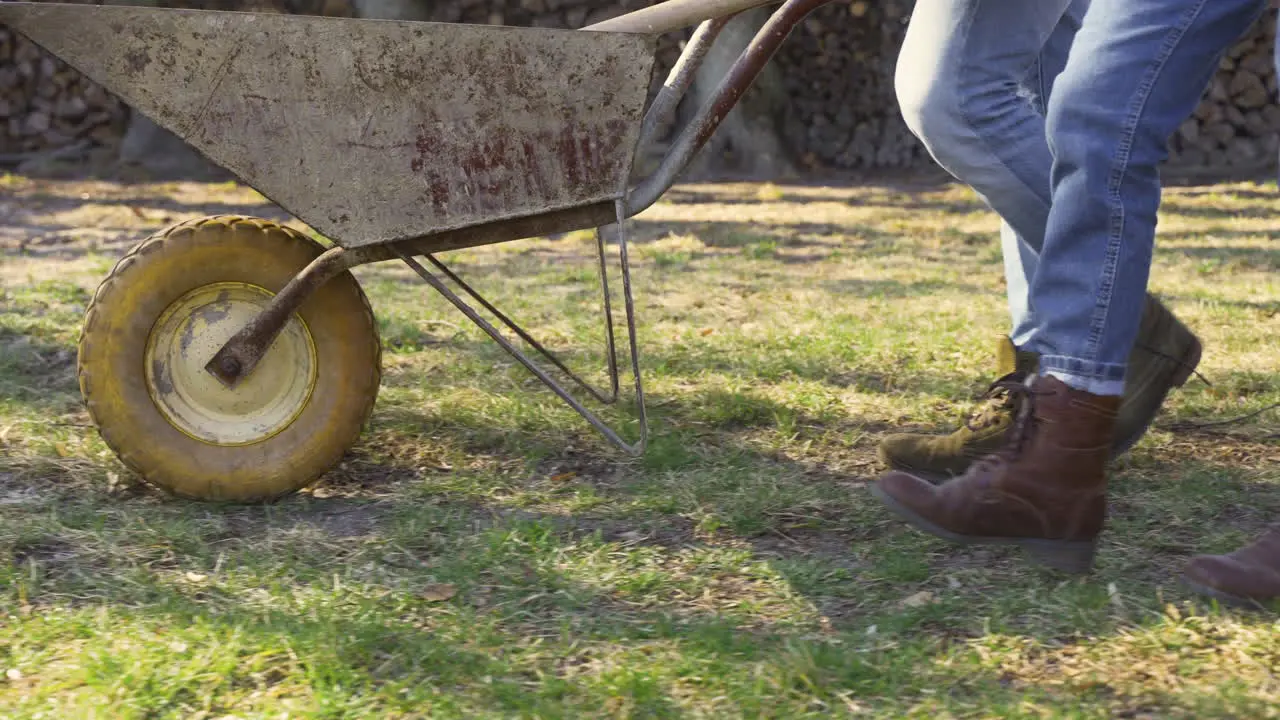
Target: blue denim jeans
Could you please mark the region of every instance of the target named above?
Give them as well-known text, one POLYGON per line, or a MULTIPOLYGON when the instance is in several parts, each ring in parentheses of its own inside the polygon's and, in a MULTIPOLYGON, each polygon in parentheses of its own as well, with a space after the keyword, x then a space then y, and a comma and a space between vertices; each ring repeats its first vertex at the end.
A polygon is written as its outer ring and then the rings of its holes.
POLYGON ((1168 139, 1196 108, 1226 50, 1262 15, 1268 0, 1093 0, 1048 103, 1047 138, 1053 156, 1052 197, 1044 242, 1030 288, 1030 313, 1035 324, 1029 349, 1040 353, 1040 369, 1078 389, 1101 395, 1122 394, 1127 359, 1135 341, 1144 305, 1161 194, 1158 166, 1166 159, 1168 139))
POLYGON ((1046 141, 1044 116, 1057 76, 1064 66, 1090 0, 917 0, 897 63, 895 86, 904 120, 941 167, 974 190, 1002 219, 1002 242, 1013 343, 1024 348, 1033 342, 1036 325, 1029 311, 1028 288, 1036 269, 1050 209, 1052 157, 1046 141))

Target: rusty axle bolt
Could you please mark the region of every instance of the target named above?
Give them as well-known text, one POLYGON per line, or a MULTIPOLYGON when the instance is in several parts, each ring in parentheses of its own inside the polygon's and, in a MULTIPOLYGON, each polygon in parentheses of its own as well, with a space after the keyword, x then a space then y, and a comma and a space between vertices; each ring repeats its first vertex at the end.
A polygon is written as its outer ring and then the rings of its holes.
POLYGON ((237 358, 228 356, 222 359, 219 366, 222 375, 228 379, 239 376, 242 369, 241 363, 237 358))

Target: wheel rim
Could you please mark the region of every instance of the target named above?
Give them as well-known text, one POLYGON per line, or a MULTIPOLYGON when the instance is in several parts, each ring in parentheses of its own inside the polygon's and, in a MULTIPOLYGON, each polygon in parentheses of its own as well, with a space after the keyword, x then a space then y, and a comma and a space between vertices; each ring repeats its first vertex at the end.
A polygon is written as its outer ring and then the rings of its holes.
POLYGON ((217 446, 241 446, 265 441, 287 428, 304 409, 314 390, 318 365, 314 341, 306 324, 296 315, 292 316, 253 371, 234 388, 228 388, 203 368, 223 344, 266 307, 274 295, 263 288, 246 283, 226 282, 198 287, 170 305, 160 317, 149 336, 144 362, 148 391, 154 403, 173 427, 194 439, 217 446))

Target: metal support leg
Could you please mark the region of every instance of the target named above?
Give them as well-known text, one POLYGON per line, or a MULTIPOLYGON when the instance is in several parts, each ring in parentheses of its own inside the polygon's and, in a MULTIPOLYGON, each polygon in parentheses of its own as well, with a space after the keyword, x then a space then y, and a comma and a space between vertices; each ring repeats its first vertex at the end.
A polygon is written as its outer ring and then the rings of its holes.
POLYGON ((598 401, 604 404, 614 404, 619 397, 619 384, 612 312, 607 280, 603 240, 597 233, 597 240, 606 335, 607 366, 611 384, 608 394, 599 390, 568 368, 557 356, 547 349, 514 321, 497 308, 431 253, 425 256, 427 261, 481 306, 497 318, 499 322, 516 334, 537 352, 598 401))
MULTIPOLYGON (((501 335, 497 329, 448 287, 446 283, 399 248, 395 248, 395 253, 426 282, 459 310, 617 447, 627 453, 637 455, 644 453, 648 439, 648 427, 639 362, 638 345, 625 224, 627 216, 625 200, 615 202, 617 216, 618 237, 632 370, 635 381, 640 437, 637 443, 629 444, 611 428, 570 394, 540 366, 501 335)), ((428 255, 429 262, 461 287, 475 300, 498 317, 500 321, 536 348, 540 353, 599 399, 601 395, 574 375, 559 361, 436 259, 428 255)), ((598 236, 602 286, 605 299, 606 327, 614 401, 617 397, 619 382, 605 262, 605 243, 602 236, 598 236)))

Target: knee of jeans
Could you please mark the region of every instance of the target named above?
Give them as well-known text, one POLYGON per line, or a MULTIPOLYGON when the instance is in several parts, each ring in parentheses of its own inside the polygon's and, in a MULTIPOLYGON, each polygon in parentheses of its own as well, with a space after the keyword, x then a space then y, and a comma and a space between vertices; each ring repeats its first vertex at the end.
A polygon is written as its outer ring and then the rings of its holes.
POLYGON ((1056 160, 1070 166, 1078 166, 1085 162, 1087 155, 1095 155, 1104 151, 1101 146, 1109 134, 1101 131, 1108 123, 1104 114, 1093 111, 1087 97, 1078 98, 1072 101, 1067 97, 1070 93, 1052 96, 1046 109, 1045 126, 1046 139, 1056 160))
POLYGON ((901 114, 907 127, 944 166, 960 160, 956 155, 960 145, 959 140, 965 133, 966 120, 954 84, 947 83, 945 78, 925 77, 911 74, 900 69, 895 79, 895 92, 901 114))
POLYGON ((974 170, 989 165, 989 157, 983 149, 987 144, 1006 141, 1001 137, 987 137, 995 128, 986 120, 995 110, 987 106, 994 95, 984 84, 976 86, 972 79, 963 77, 958 72, 916 67, 908 61, 899 65, 895 77, 895 93, 904 122, 939 165, 961 179, 974 170))
POLYGON ((945 78, 940 78, 913 67, 909 61, 899 65, 895 77, 895 94, 903 119, 910 130, 926 145, 944 142, 947 136, 953 132, 952 127, 962 119, 959 103, 953 90, 954 84, 947 83, 945 78))

